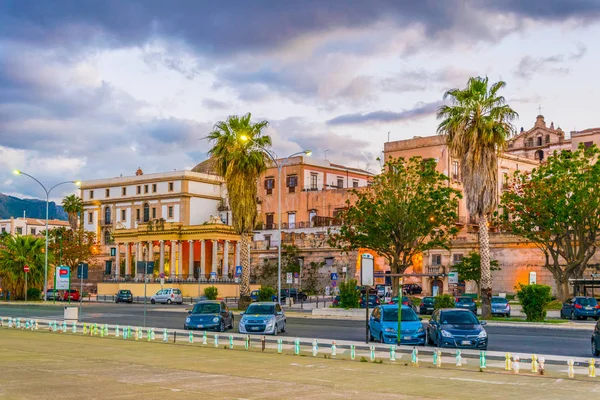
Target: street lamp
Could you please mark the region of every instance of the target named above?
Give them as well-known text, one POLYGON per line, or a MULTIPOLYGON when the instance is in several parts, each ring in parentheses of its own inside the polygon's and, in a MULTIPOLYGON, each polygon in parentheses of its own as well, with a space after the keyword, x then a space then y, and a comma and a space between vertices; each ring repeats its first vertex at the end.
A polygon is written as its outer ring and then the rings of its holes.
POLYGON ((278 170, 278 233, 279 237, 278 254, 278 276, 277 299, 278 303, 281 304, 281 259, 282 261, 281 252, 282 245, 281 212, 281 189, 282 169, 290 158, 300 155, 305 155, 310 156, 313 151, 307 150, 294 153, 285 158, 280 164, 273 153, 273 152, 256 143, 257 142, 245 135, 241 135, 240 139, 245 142, 250 140, 254 142, 260 149, 264 151, 275 164, 278 170))
POLYGON ((55 185, 48 190, 40 181, 31 175, 28 174, 17 169, 13 171, 15 175, 24 175, 32 179, 40 185, 44 190, 46 194, 46 207, 45 230, 45 253, 44 276, 44 302, 48 301, 47 300, 47 296, 48 262, 48 245, 49 237, 48 230, 49 208, 49 196, 53 189, 61 185, 65 184, 72 183, 78 186, 81 185, 81 181, 67 181, 61 182, 55 185))

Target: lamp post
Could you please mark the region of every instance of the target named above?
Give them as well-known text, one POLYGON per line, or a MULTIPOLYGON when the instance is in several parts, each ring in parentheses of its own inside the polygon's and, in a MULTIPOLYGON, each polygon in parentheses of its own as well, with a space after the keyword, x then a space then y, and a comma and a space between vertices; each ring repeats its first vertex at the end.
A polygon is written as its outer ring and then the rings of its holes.
POLYGON ((279 240, 278 251, 278 275, 277 302, 281 305, 281 254, 282 242, 281 201, 281 193, 282 169, 290 158, 300 155, 305 155, 310 156, 313 151, 307 150, 291 154, 280 162, 278 162, 273 152, 256 143, 254 140, 244 135, 240 136, 241 141, 252 141, 263 151, 264 151, 275 164, 278 170, 278 229, 279 240))
POLYGON ((64 181, 57 184, 48 189, 37 179, 31 175, 26 173, 19 170, 12 171, 17 175, 24 175, 32 179, 36 182, 42 187, 45 192, 46 196, 46 206, 45 229, 45 250, 44 273, 44 302, 48 301, 47 300, 47 290, 48 268, 48 248, 49 234, 48 230, 49 210, 49 197, 52 190, 61 185, 65 184, 72 183, 78 186, 82 183, 79 181, 64 181))

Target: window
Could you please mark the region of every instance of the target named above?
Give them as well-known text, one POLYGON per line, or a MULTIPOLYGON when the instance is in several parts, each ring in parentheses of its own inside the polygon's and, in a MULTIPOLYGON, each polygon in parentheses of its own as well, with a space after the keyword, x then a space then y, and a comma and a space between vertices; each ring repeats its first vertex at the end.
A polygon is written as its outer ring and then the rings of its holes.
POLYGON ((168 189, 170 192, 174 191, 174 184, 173 182, 169 182, 168 185, 168 189))
POLYGON ((461 262, 463 258, 463 254, 454 254, 453 257, 453 265, 455 265, 461 262))
POLYGON ((6 228, 4 227, 1 228, 1 233, 5 233, 6 232, 6 228))
POLYGON ((94 198, 94 192, 95 191, 91 190, 89 192, 89 198, 92 199, 94 198))
POLYGON ((141 219, 141 212, 139 208, 137 209, 136 210, 136 221, 138 221, 138 223, 141 219))
POLYGON ((311 227, 314 226, 314 221, 313 221, 317 214, 317 211, 315 210, 310 210, 309 213, 309 223, 311 227))
POLYGON ((138 195, 141 194, 141 186, 138 185, 136 188, 136 191, 138 195))
POLYGON ((154 219, 158 218, 156 216, 156 209, 154 206, 152 209, 152 218, 154 219))
POLYGON ((121 220, 124 221, 126 220, 126 210, 121 210, 121 220))
POLYGON ((126 187, 122 187, 122 196, 126 196, 127 191, 126 190, 127 188, 126 187))
POLYGON ((297 185, 298 179, 296 175, 291 175, 293 176, 288 176, 286 179, 286 185, 289 189, 289 193, 295 193, 295 189, 297 185))
POLYGON ((274 178, 270 177, 265 179, 265 184, 266 194, 270 195, 271 193, 272 195, 274 184, 274 178))
POLYGON ((266 235, 264 236, 265 240, 265 243, 267 247, 268 250, 271 246, 271 235, 266 235))
POLYGON ((266 215, 266 229, 274 229, 274 214, 271 213, 266 215))
POLYGON ((144 203, 143 208, 143 222, 147 223, 148 221, 149 223, 150 215, 150 208, 148 203, 144 203))
POLYGON ((435 254, 431 256, 431 265, 434 266, 440 266, 441 264, 442 257, 441 254, 435 254))
POLYGON ((16 230, 16 234, 21 235, 23 231, 22 227, 17 227, 16 230))
POLYGON ((111 244, 112 243, 111 232, 108 230, 107 229, 104 233, 104 244, 107 245, 111 244))
POLYGON ((544 159, 544 152, 541 150, 539 150, 535 152, 534 157, 536 160, 540 160, 540 161, 544 159))
POLYGON ((456 161, 452 161, 452 179, 458 181, 459 179, 459 162, 455 160, 456 161))
POLYGON ((152 184, 152 192, 155 193, 157 192, 157 184, 152 184))
POLYGON ((543 142, 542 144, 542 136, 538 136, 537 139, 537 146, 542 146, 543 142))
POLYGON ((149 193, 149 185, 144 185, 144 191, 145 195, 147 193, 149 193))
POLYGON ((110 189, 105 189, 105 198, 109 198, 110 196, 110 189))
POLYGON ((110 207, 105 207, 104 215, 105 223, 106 224, 110 224, 111 218, 111 211, 110 207))
POLYGON ((358 188, 359 186, 359 181, 357 180, 353 180, 352 184, 353 186, 353 188, 358 188))
POLYGON ((337 179, 337 188, 341 189, 342 188, 344 187, 344 179, 339 177, 337 179))
POLYGON ((36 233, 36 228, 32 228, 31 231, 31 235, 35 235, 36 233))
POLYGON ((593 144, 593 142, 584 142, 585 149, 586 148, 588 148, 592 146, 593 144))
POLYGON ((548 144, 550 143, 550 135, 546 135, 545 139, 545 143, 548 144))
POLYGON ((318 183, 318 175, 314 173, 312 173, 310 179, 310 189, 313 190, 318 190, 317 181, 318 183))
POLYGON ((294 229, 295 227, 296 216, 295 212, 292 212, 288 213, 288 228, 290 229, 294 229))
POLYGON ((174 214, 174 208, 173 206, 169 206, 168 209, 168 218, 173 218, 174 214))
POLYGON ((91 223, 89 224, 93 223, 93 214, 94 213, 90 212, 88 214, 88 223, 91 223))
POLYGON ((529 138, 528 138, 526 143, 526 147, 533 147, 533 138, 531 137, 529 138))

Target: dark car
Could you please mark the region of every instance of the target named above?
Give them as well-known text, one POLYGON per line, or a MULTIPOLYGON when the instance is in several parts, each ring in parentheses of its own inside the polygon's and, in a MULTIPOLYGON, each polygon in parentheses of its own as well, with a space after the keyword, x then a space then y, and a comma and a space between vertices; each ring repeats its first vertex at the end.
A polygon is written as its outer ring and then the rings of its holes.
POLYGON ((308 297, 305 293, 294 288, 289 288, 291 289, 281 289, 281 294, 282 302, 283 302, 288 298, 293 298, 294 300, 301 301, 306 301, 308 297))
MULTIPOLYGON (((375 294, 371 294, 368 299, 369 303, 369 308, 373 308, 381 304, 379 297, 375 294)), ((362 295, 360 301, 360 308, 366 308, 365 297, 366 296, 362 295)))
POLYGON ((225 303, 221 301, 201 301, 195 305, 193 309, 188 311, 188 315, 184 324, 184 329, 191 330, 201 329, 202 330, 215 330, 223 333, 228 328, 233 328, 234 322, 233 313, 230 311, 225 303))
POLYGON ((421 315, 425 315, 429 314, 430 316, 433 312, 435 307, 435 299, 436 298, 428 296, 430 297, 424 297, 419 307, 419 312, 421 315))
POLYGON ((129 290, 119 290, 116 296, 115 302, 118 303, 123 302, 132 303, 133 301, 133 296, 131 291, 129 290))
POLYGON ((475 314, 477 314, 477 306, 473 298, 469 297, 457 297, 455 303, 455 307, 458 308, 465 309, 469 310, 475 314))
POLYGON ((509 303, 506 298, 494 296, 491 300, 491 315, 499 315, 507 317, 510 317, 511 308, 509 303))
POLYGON ((563 305, 560 312, 561 318, 569 318, 573 320, 578 319, 586 319, 589 317, 598 320, 600 316, 600 306, 595 298, 591 297, 576 297, 566 301, 563 305))
POLYGON ((59 302, 62 298, 60 291, 56 289, 48 289, 46 295, 47 300, 59 300, 59 302))
POLYGON ((421 294, 422 292, 422 288, 420 285, 416 284, 406 284, 404 285, 403 286, 403 292, 407 294, 421 294))
POLYGON ((453 308, 437 310, 433 313, 428 326, 428 339, 429 343, 439 347, 464 348, 486 350, 488 345, 488 339, 486 331, 482 326, 486 324, 485 320, 480 322, 474 314, 470 310, 453 308))
POLYGON ((592 335, 591 344, 592 351, 592 355, 596 357, 600 355, 600 322, 597 322, 594 331, 592 335))

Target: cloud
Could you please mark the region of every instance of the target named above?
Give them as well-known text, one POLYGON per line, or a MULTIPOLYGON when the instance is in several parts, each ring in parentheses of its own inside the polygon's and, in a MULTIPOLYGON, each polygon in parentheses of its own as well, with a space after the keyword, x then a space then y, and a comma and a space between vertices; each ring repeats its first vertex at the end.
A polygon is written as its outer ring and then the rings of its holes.
POLYGON ((577 61, 584 57, 587 52, 587 48, 581 43, 577 43, 577 49, 572 54, 568 55, 559 54, 545 57, 536 57, 529 55, 522 57, 516 68, 515 75, 524 79, 528 79, 539 72, 543 72, 555 74, 568 74, 570 70, 568 67, 563 66, 564 63, 577 61))
POLYGON ((418 92, 427 90, 463 86, 467 81, 469 77, 478 75, 474 70, 462 69, 451 66, 435 70, 419 69, 402 71, 390 77, 385 78, 380 81, 378 86, 382 91, 397 93, 418 92))
POLYGON ((412 120, 435 114, 442 103, 440 100, 435 102, 425 103, 419 103, 413 108, 399 112, 385 111, 376 111, 364 114, 358 113, 341 115, 327 121, 327 125, 348 125, 355 124, 376 123, 395 122, 412 120))
POLYGON ((225 109, 230 106, 229 105, 228 103, 221 101, 209 98, 207 98, 202 100, 202 105, 207 108, 212 109, 225 109))

